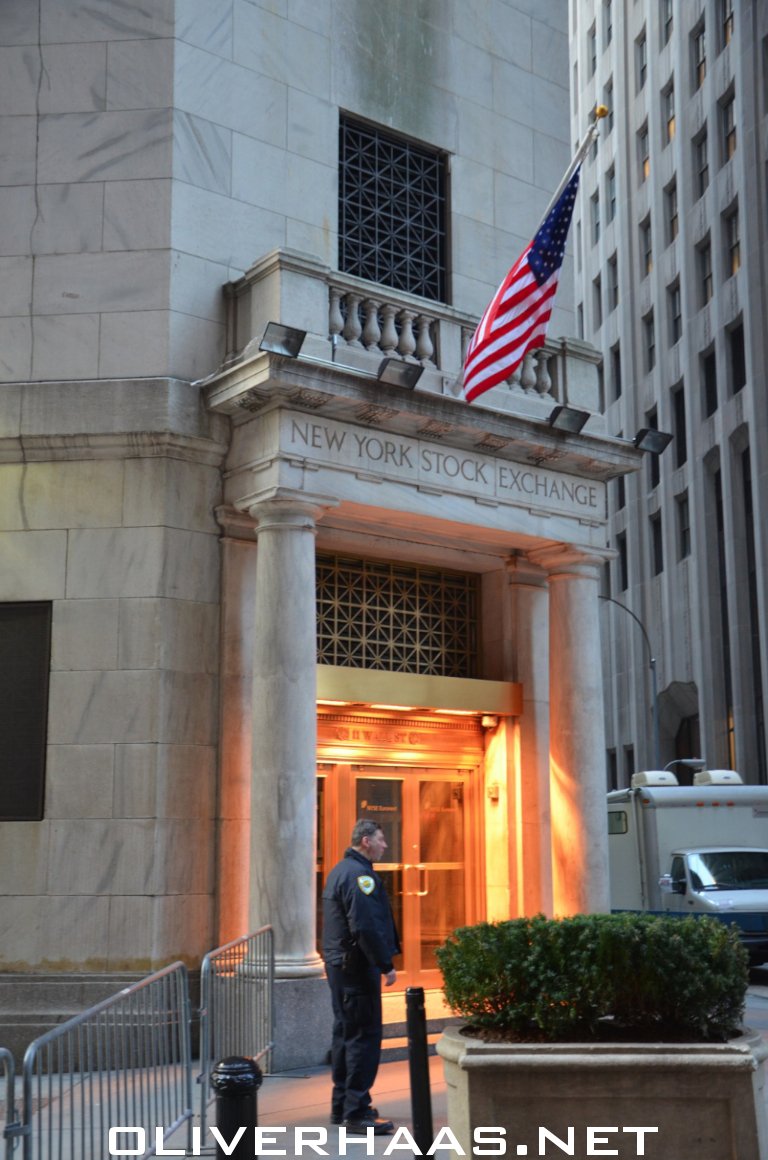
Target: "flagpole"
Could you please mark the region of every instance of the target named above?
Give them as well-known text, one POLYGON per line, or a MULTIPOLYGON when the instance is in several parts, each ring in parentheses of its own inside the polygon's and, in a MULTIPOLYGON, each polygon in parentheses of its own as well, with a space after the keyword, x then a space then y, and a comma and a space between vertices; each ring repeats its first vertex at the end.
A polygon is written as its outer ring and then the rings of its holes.
POLYGON ((572 159, 561 181, 551 199, 541 220, 545 221, 549 213, 557 201, 576 170, 584 159, 597 133, 599 126, 599 121, 607 116, 609 112, 607 106, 598 103, 594 110, 594 119, 572 159))

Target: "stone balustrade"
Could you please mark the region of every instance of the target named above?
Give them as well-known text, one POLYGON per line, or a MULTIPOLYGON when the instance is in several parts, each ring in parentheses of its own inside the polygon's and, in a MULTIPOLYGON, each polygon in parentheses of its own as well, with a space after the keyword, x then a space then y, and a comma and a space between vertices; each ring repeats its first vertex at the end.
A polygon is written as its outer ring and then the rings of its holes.
MULTIPOLYGON (((228 363, 254 354, 268 321, 277 321, 305 330, 313 353, 343 362, 369 354, 419 363, 434 374, 422 376, 418 389, 457 393, 464 354, 478 320, 451 307, 334 271, 307 255, 280 249, 260 258, 241 279, 224 287, 228 305, 228 363)), ((484 406, 506 410, 564 402, 599 414, 602 408, 598 375, 599 351, 582 341, 562 338, 546 341, 540 350, 529 353, 511 378, 484 397, 484 406)))

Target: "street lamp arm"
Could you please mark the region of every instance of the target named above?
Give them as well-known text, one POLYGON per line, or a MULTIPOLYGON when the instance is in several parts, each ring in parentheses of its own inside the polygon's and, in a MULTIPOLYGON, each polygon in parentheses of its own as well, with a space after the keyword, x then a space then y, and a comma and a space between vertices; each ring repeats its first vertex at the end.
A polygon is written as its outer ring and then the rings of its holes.
POLYGON ((654 752, 655 768, 660 769, 660 731, 656 663, 649 637, 644 625, 638 616, 624 604, 609 596, 599 595, 599 599, 612 603, 624 611, 633 619, 640 629, 648 652, 648 662, 651 678, 652 716, 653 748, 654 752))
POLYGON ((655 667, 655 659, 648 634, 642 622, 636 614, 624 604, 609 596, 599 595, 599 599, 610 602, 625 611, 637 624, 641 631, 649 656, 649 663, 655 667))

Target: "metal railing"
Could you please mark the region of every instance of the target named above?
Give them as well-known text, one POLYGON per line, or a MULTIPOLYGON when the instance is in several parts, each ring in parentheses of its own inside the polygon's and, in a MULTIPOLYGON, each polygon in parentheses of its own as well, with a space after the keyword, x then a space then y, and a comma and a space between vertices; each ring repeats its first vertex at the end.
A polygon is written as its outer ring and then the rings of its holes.
POLYGON ((192 1078, 189 987, 186 967, 178 961, 45 1033, 28 1045, 23 1062, 23 1120, 16 1132, 23 1138, 23 1160, 105 1160, 110 1128, 129 1126, 138 1130, 117 1139, 118 1148, 138 1147, 137 1140, 145 1140, 145 1156, 155 1155, 155 1129, 161 1126, 163 1141, 187 1122, 188 1151, 192 1145, 192 1078))
POLYGON ((0 1078, 4 1078, 4 1112, 0 1101, 0 1125, 3 1129, 1 1138, 6 1143, 2 1154, 5 1160, 10 1160, 11 1155, 18 1142, 16 1131, 19 1127, 15 1102, 15 1064, 13 1055, 8 1049, 0 1047, 0 1078))
POLYGON ((273 930, 270 925, 213 950, 204 957, 201 968, 200 1071, 198 1081, 201 1085, 201 1136, 205 1138, 208 1105, 212 1098, 209 1083, 211 1070, 215 1062, 229 1056, 243 1056, 256 1060, 264 1072, 270 1071, 273 1042, 274 964, 273 930))

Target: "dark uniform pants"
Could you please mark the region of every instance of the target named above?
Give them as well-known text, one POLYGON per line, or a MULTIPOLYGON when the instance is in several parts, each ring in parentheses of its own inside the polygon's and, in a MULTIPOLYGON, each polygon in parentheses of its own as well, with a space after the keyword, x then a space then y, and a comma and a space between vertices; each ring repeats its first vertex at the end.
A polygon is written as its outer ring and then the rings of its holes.
POLYGON ((333 1012, 332 1060, 332 1110, 346 1119, 358 1119, 366 1114, 371 1104, 370 1090, 375 1080, 380 1060, 382 1031, 381 970, 368 964, 352 976, 339 967, 326 963, 326 972, 331 992, 333 1012))

